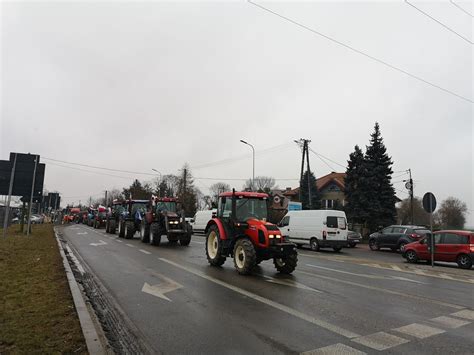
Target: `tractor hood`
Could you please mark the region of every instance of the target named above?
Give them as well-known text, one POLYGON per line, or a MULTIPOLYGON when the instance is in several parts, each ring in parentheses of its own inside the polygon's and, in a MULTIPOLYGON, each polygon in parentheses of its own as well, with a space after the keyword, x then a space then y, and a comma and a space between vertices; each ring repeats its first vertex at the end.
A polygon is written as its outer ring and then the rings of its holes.
POLYGON ((252 219, 249 219, 245 222, 248 224, 250 229, 254 229, 252 228, 258 229, 262 229, 263 226, 267 231, 272 231, 279 232, 279 230, 277 226, 271 223, 269 223, 265 221, 251 218, 252 219))
POLYGON ((177 218, 180 216, 175 212, 168 211, 166 214, 168 218, 177 218))

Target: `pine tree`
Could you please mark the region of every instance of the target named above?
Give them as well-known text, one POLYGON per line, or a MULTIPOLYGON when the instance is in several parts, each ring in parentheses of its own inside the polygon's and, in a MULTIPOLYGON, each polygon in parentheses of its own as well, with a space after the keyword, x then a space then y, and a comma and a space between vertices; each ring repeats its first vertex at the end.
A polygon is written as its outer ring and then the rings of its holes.
POLYGON ((308 170, 303 174, 303 178, 300 183, 301 195, 302 208, 305 210, 310 209, 321 209, 321 203, 320 194, 316 186, 316 179, 313 173, 311 172, 308 174, 308 170), (311 207, 309 204, 308 176, 309 176, 311 191, 311 207))
POLYGON ((391 182, 391 176, 393 172, 391 168, 393 163, 387 152, 381 136, 379 124, 375 122, 374 131, 371 135, 370 145, 367 147, 364 161, 365 169, 365 182, 370 190, 367 193, 367 204, 368 218, 366 221, 370 230, 375 230, 380 226, 385 226, 395 223, 396 219, 396 211, 395 204, 396 200, 395 191, 391 182))
POLYGON ((367 197, 369 194, 369 189, 366 180, 365 159, 362 151, 357 144, 353 153, 350 154, 346 171, 345 184, 345 190, 346 204, 344 207, 348 220, 353 223, 364 223, 368 218, 368 202, 367 197))
POLYGON ((182 204, 185 212, 186 217, 192 217, 196 213, 197 207, 197 195, 196 190, 193 184, 194 182, 189 166, 186 163, 181 170, 181 174, 180 179, 178 190, 178 197, 182 204))

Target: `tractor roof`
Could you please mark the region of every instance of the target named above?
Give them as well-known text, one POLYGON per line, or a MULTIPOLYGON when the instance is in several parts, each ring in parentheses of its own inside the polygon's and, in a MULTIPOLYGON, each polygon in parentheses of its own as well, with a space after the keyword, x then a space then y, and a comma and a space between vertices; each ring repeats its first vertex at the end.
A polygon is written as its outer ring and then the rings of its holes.
POLYGON ((232 197, 234 193, 236 197, 241 198, 239 197, 246 198, 256 198, 263 199, 268 198, 268 194, 264 193, 252 192, 239 192, 235 191, 237 192, 225 192, 220 194, 219 197, 232 197))
POLYGON ((171 197, 157 197, 153 200, 156 202, 176 202, 178 201, 177 198, 171 197))

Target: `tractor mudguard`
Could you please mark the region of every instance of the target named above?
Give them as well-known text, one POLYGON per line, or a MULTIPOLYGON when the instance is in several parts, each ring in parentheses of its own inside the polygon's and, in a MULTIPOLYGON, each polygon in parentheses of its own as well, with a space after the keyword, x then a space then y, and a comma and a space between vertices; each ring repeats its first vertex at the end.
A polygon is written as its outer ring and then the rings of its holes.
POLYGON ((227 234, 224 227, 222 223, 219 219, 215 218, 216 219, 211 219, 208 223, 205 230, 206 233, 206 235, 209 229, 212 225, 216 225, 218 228, 220 236, 220 238, 224 240, 227 239, 227 234))

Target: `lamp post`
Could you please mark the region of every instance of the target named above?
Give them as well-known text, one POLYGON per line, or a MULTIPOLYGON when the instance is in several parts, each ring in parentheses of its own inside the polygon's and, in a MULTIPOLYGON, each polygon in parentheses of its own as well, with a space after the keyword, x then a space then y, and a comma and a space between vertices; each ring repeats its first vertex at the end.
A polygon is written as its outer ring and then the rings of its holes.
POLYGON ((162 176, 161 172, 160 172, 157 170, 153 168, 152 167, 152 171, 156 172, 160 175, 158 189, 158 194, 159 196, 157 197, 161 197, 160 194, 161 196, 160 191, 160 186, 162 178, 162 176))
POLYGON ((249 146, 252 148, 253 156, 253 165, 252 182, 252 190, 254 190, 255 174, 255 150, 253 145, 243 140, 240 140, 240 142, 249 146))

